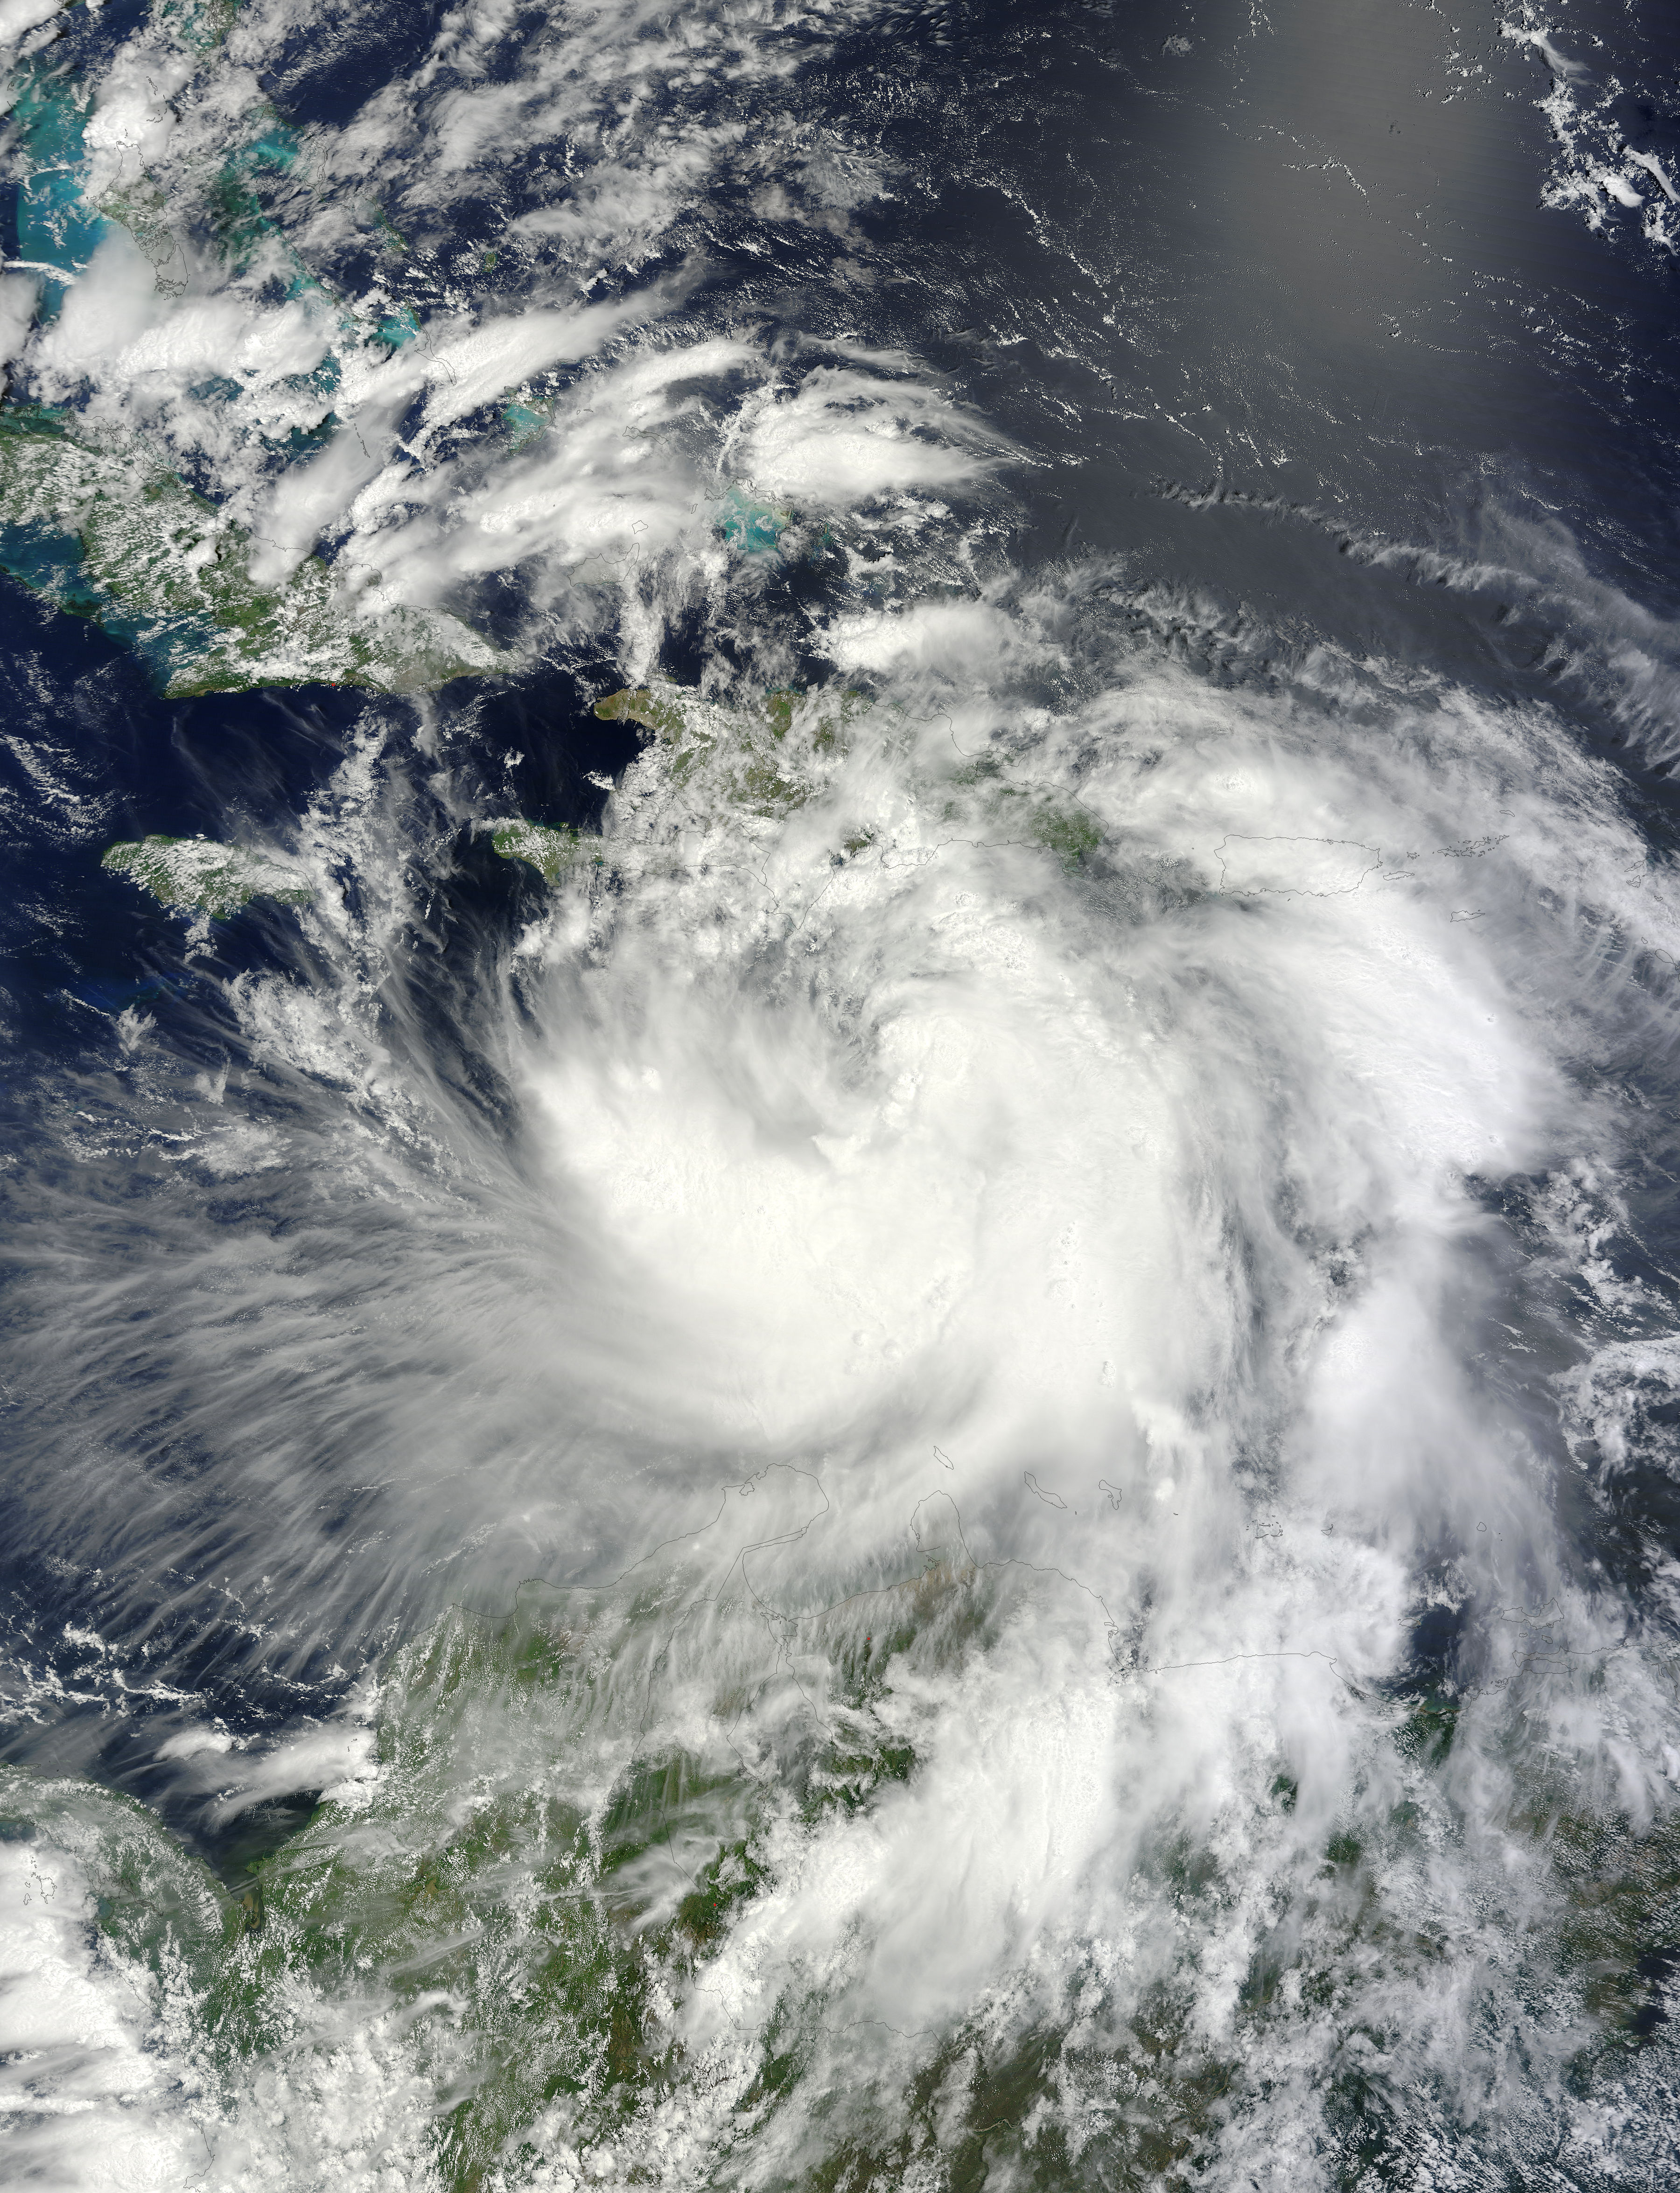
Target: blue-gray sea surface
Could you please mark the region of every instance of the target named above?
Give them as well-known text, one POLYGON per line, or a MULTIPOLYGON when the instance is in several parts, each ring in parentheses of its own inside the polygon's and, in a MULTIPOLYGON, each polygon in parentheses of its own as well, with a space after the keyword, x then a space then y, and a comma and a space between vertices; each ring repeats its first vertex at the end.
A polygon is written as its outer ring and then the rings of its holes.
POLYGON ((0 2179, 35 2188, 416 2193, 737 2187, 769 2193, 1302 2193, 1650 2188, 1677 2183, 1680 1686, 1680 31, 1654 0, 467 0, 451 9, 299 0, 0 0, 8 115, 0 312, 0 1015, 4 1016, 0 1511, 0 2179))

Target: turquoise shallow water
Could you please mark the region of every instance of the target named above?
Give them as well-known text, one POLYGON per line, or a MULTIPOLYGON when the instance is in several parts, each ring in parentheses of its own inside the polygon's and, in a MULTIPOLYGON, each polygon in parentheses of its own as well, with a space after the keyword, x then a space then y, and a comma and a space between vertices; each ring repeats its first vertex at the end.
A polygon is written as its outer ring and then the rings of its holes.
MULTIPOLYGON (((16 233, 18 258, 34 266, 75 275, 90 262, 107 226, 104 215, 87 202, 83 190, 84 114, 79 104, 43 76, 26 77, 12 112, 24 174, 17 187, 16 233)), ((49 318, 62 302, 65 284, 49 273, 42 284, 40 312, 49 318)))
POLYGON ((14 23, 0 475, 6 1461, 0 1476, 0 2138, 18 2174, 63 2187, 544 2188, 1602 2188, 1661 2181, 1673 2125, 1677 1853, 1674 1160, 1674 121, 1657 18, 1446 21, 1430 8, 821 7, 312 13, 278 0, 233 10, 106 7, 14 23))

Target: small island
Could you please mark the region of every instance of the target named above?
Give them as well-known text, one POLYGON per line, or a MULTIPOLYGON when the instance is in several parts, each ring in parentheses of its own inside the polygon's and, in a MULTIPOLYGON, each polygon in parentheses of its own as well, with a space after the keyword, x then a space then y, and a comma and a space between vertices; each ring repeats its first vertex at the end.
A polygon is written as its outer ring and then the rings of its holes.
POLYGON ((124 875, 167 907, 204 913, 225 919, 255 897, 295 904, 307 902, 314 894, 301 875, 265 855, 200 838, 181 839, 152 833, 139 840, 113 844, 101 857, 101 867, 124 875))

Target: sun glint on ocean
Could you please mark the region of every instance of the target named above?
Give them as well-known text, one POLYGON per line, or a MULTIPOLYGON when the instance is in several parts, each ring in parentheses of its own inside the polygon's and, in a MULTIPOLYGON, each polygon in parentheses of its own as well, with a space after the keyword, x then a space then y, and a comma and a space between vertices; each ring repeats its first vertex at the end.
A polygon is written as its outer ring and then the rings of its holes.
POLYGON ((0 272, 0 2182, 59 2193, 1620 2193, 1680 2184, 1680 35, 1654 0, 1442 9, 1431 0, 0 0, 5 268, 0 272))

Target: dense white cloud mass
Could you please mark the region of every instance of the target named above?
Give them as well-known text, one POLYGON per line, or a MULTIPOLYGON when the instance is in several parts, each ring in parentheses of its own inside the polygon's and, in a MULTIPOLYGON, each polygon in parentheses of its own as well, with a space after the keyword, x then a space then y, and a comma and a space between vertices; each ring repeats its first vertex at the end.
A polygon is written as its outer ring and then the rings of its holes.
MULTIPOLYGON (((181 563, 238 552, 261 590, 315 569, 346 619, 451 616, 496 632, 499 667, 576 667, 639 752, 609 776, 599 837, 519 819, 528 898, 460 950, 455 893, 511 820, 479 747, 507 720, 474 698, 370 704, 277 843, 227 800, 249 873, 286 878, 284 946, 220 960, 207 901, 182 908, 195 1052, 131 999, 106 1080, 54 1100, 55 1159, 21 1182, 18 1361, 33 1411, 14 1467, 39 1542, 87 1563, 110 1621, 47 1639, 20 1718, 155 1708, 143 1772, 211 1847, 266 1852, 230 1893, 140 1807, 60 1768, 0 1769, 0 2040, 18 2154, 43 2186, 353 2189, 1190 2184, 1276 2193, 1390 2183, 1633 2182, 1662 2150, 1671 2058, 1653 2047, 1580 2101, 1588 2053, 1659 1992, 1616 1899, 1671 1860, 1679 1754, 1670 1560, 1629 1587, 1571 1517, 1660 1446, 1676 1350, 1661 1285, 1626 1274, 1646 1068, 1675 1039, 1680 896, 1613 771, 1551 702, 1481 692, 1468 674, 1222 612, 1106 553, 1029 567, 1004 542, 1036 454, 912 350, 794 324, 771 289, 720 309, 706 209, 730 192, 834 245, 894 178, 803 94, 840 37, 897 20, 871 6, 460 8, 339 120, 280 125, 290 41, 373 34, 276 1, 221 27, 165 9, 114 49, 77 111, 87 252, 6 276, 0 341, 23 395, 215 504, 181 563), (289 1692, 269 1735, 232 1722, 215 1687, 241 1653, 289 1692)), ((1568 674, 1660 757, 1673 733, 1671 627, 1588 575, 1571 536, 1493 515, 1482 557, 1428 564, 1445 593, 1567 603, 1590 632, 1568 674)), ((1349 532, 1350 569, 1426 554, 1349 532)), ((0 32, 27 47, 40 12, 14 0, 0 32)))
MULTIPOLYGON (((791 2171, 837 2107, 886 2113, 942 2064, 949 2104, 1032 2031, 1059 2036, 1058 2109, 1100 2132, 1121 2102, 1081 2081, 1169 2001, 1180 2066, 1247 2065, 1218 2153, 1263 2183, 1302 2182, 1315 2109, 1358 2029, 1439 2125, 1490 2107, 1526 2142, 1553 2120, 1574 2014, 1520 1978, 1565 1912, 1525 1814, 1548 1790, 1647 1821, 1667 1812, 1680 1755, 1666 1678, 1557 1535, 1545 1456, 1478 1372, 1465 1336, 1512 1314, 1471 1182, 1548 1176, 1550 1254, 1568 1259, 1614 1169, 1615 1109, 1574 1068, 1660 1005, 1603 956, 1673 953, 1680 910, 1652 881, 1609 782, 1557 729, 1319 653, 1282 696, 1221 694, 1138 654, 1056 712, 1031 701, 1076 603, 1046 591, 854 619, 834 643, 883 682, 836 741, 813 695, 777 743, 778 789, 739 775, 751 719, 716 709, 652 746, 616 791, 603 846, 616 888, 566 887, 510 967, 525 1011, 496 1025, 523 1124, 513 1145, 484 1142, 445 1092, 395 1072, 361 1001, 363 932, 324 912, 304 917, 341 987, 307 1003, 279 976, 238 993, 251 1055, 299 1091, 286 1135, 329 1197, 300 1205, 317 1285, 372 1302, 393 1258, 402 1285, 351 1346, 274 1270, 212 1247, 170 1359, 239 1439, 249 1497, 274 1503, 259 1560, 321 1619, 429 1555, 463 1582, 582 1565, 603 1583, 661 1536, 673 1545, 558 1623, 601 1673, 518 1704, 486 1665, 470 1769, 370 1765, 353 1726, 238 1769, 218 1747, 192 1756, 224 1814, 298 1784, 335 1786, 314 1838, 409 1850, 436 1807, 608 1795, 629 1755, 678 1756, 755 1818, 756 1893, 691 1980, 670 1967, 655 2030, 708 2072, 626 2118, 596 2170, 696 2181, 721 2170, 769 2047, 799 2045, 803 2076, 729 2173, 791 2171), (1419 1586, 1449 1545, 1452 1597, 1481 1610, 1480 1680, 1457 1700, 1450 1769, 1432 1772, 1401 1677, 1419 1586), (358 1541, 333 1557, 290 1489, 348 1373, 365 1396, 358 1541), (915 1758, 857 1810, 794 1803, 776 1762, 851 1727, 851 1749, 915 1758), (1270 1955, 1282 1994, 1262 2013, 1247 1974, 1270 1955), (853 1687, 886 1629, 902 1629, 874 1683, 853 1687), (251 1314, 266 1332, 261 1360, 229 1346, 251 1314)), ((376 1962, 350 2055, 341 2000, 318 1973, 287 2013, 309 2041, 278 2110, 208 2072, 178 2025, 160 2140, 182 2113, 260 2183, 420 2167, 421 2121, 381 2103, 381 2160, 341 2151, 368 2078, 431 2077, 441 2061, 376 1962)), ((354 796, 312 825, 315 860, 361 862, 366 899, 402 892, 354 796)), ((615 1893, 667 1920, 715 1847, 694 1821, 695 1856, 654 1843, 615 1893)), ((1581 1423, 1635 1408, 1613 1349, 1565 1382, 1581 1423)), ((565 2170, 585 2134, 562 2112, 528 2142, 565 2170)), ((225 1167, 223 1120, 206 1109, 182 1158, 225 1167)))

